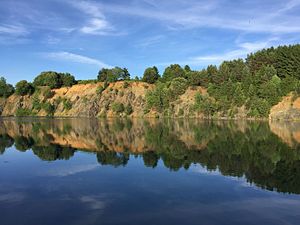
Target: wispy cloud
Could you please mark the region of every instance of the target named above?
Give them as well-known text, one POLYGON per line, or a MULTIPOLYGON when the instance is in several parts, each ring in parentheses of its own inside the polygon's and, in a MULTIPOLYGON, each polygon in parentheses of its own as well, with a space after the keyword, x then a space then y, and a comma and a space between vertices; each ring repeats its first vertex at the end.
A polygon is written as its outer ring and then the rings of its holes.
POLYGON ((1 25, 0 23, 0 35, 1 33, 3 34, 15 36, 24 36, 28 34, 29 32, 26 28, 20 25, 15 25, 3 24, 1 25))
POLYGON ((156 44, 163 40, 165 37, 162 35, 157 35, 149 37, 148 37, 139 41, 136 45, 136 47, 148 47, 156 44))
POLYGON ((84 1, 71 1, 70 4, 75 8, 79 10, 83 13, 89 16, 86 20, 87 21, 86 25, 85 25, 78 30, 82 32, 82 33, 86 34, 97 35, 109 35, 113 34, 114 28, 108 20, 107 20, 102 11, 100 5, 94 2, 84 1))
POLYGON ((271 38, 267 40, 259 42, 247 42, 237 43, 237 48, 232 50, 227 51, 219 54, 203 55, 199 56, 191 57, 186 60, 176 62, 167 62, 158 64, 156 65, 165 66, 176 63, 183 65, 189 64, 187 65, 201 66, 209 64, 218 64, 222 62, 222 61, 226 61, 240 58, 244 58, 249 54, 256 51, 266 48, 272 45, 277 39, 278 38, 271 38))
POLYGON ((90 20, 89 23, 80 29, 81 32, 87 34, 100 35, 104 35, 109 34, 109 32, 113 30, 112 26, 105 20, 96 18, 94 18, 90 20))
POLYGON ((165 25, 173 29, 188 29, 206 27, 225 29, 230 29, 251 32, 276 33, 293 33, 300 32, 300 17, 296 15, 287 15, 289 12, 300 5, 300 0, 291 0, 283 4, 272 4, 272 7, 265 9, 263 6, 264 2, 246 2, 242 4, 238 3, 233 4, 223 0, 197 1, 193 0, 189 1, 176 0, 171 2, 167 1, 160 1, 159 7, 157 7, 157 2, 148 0, 147 3, 152 5, 152 7, 145 7, 145 4, 134 2, 131 4, 121 5, 106 4, 101 7, 110 12, 143 17, 160 21, 165 25), (265 10, 259 9, 254 5, 258 5, 265 10))
POLYGON ((67 167, 63 167, 57 168, 53 170, 50 170, 48 174, 50 176, 55 176, 62 177, 74 175, 79 173, 86 172, 96 169, 98 166, 99 168, 99 164, 89 164, 85 165, 72 165, 67 167))
POLYGON ((57 52, 43 53, 44 56, 51 59, 56 60, 66 61, 71 62, 85 64, 94 65, 103 68, 111 68, 111 66, 97 59, 96 59, 81 55, 63 51, 59 52, 57 52))

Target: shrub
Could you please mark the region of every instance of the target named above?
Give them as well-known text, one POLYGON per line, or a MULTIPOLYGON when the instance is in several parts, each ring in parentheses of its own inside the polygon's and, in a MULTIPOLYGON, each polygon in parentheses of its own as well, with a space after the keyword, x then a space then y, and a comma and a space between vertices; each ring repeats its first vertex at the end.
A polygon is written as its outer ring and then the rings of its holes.
POLYGON ((35 94, 32 99, 32 109, 39 111, 41 110, 42 106, 39 99, 35 94))
POLYGON ((29 83, 25 80, 21 80, 23 81, 19 81, 16 85, 16 94, 23 96, 28 94, 30 95, 34 93, 34 88, 31 83, 29 83))
POLYGON ((69 99, 65 99, 64 98, 63 103, 64 110, 67 110, 68 111, 72 109, 72 103, 69 99))
POLYGON ((18 108, 16 112, 16 116, 18 117, 29 116, 35 115, 34 114, 30 109, 24 108, 18 108))
POLYGON ((101 93, 106 89, 102 86, 99 86, 96 91, 97 94, 99 95, 103 94, 101 93))
POLYGON ((127 104, 129 105, 126 105, 125 109, 125 113, 128 115, 131 115, 133 113, 133 109, 131 104, 127 104))
POLYGON ((116 113, 120 113, 124 112, 125 108, 123 104, 121 103, 113 103, 112 106, 112 110, 116 113))
POLYGON ((43 94, 43 96, 47 99, 48 99, 52 98, 55 94, 54 90, 53 92, 48 86, 47 90, 46 88, 43 94))
POLYGON ((48 117, 49 116, 53 116, 55 111, 55 106, 49 102, 45 102, 42 106, 42 109, 45 110, 45 111, 48 117))
POLYGON ((129 82, 125 81, 123 85, 124 90, 125 89, 129 87, 129 82))

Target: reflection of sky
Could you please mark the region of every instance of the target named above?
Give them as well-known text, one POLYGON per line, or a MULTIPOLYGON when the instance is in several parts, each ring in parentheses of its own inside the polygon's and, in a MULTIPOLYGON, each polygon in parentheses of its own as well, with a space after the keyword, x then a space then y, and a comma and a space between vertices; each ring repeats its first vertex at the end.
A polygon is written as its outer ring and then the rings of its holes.
POLYGON ((36 221, 43 221, 42 225, 53 224, 76 224, 196 224, 296 224, 300 218, 300 196, 283 194, 264 190, 246 184, 245 178, 224 177, 218 172, 209 172, 199 165, 191 166, 189 170, 170 171, 164 167, 161 161, 155 169, 145 167, 141 158, 131 157, 127 166, 115 168, 111 166, 102 166, 97 163, 96 155, 78 152, 69 160, 60 160, 52 162, 40 161, 30 150, 24 153, 18 152, 11 148, 6 151, 0 158, 0 202, 1 224, 36 224, 36 221))

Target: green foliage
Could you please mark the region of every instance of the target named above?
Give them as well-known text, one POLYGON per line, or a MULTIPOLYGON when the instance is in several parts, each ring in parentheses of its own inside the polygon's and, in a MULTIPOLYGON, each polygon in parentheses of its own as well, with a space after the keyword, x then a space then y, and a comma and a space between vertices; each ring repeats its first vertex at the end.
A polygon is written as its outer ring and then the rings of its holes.
POLYGON ((131 104, 129 102, 129 104, 125 106, 125 111, 126 115, 131 115, 133 113, 133 109, 131 104))
POLYGON ((154 84, 160 77, 159 72, 157 68, 157 67, 153 66, 155 67, 150 67, 145 70, 143 76, 142 81, 152 84, 154 84))
POLYGON ((53 97, 55 94, 54 90, 53 92, 48 86, 44 91, 43 96, 46 98, 44 99, 49 99, 53 97))
POLYGON ((0 79, 0 97, 2 97, 6 98, 12 95, 14 92, 15 91, 13 86, 11 84, 7 84, 6 79, 2 77, 0 79))
POLYGON ((100 86, 96 89, 96 93, 99 95, 101 95, 104 90, 105 90, 103 86, 100 86))
POLYGON ((19 81, 16 85, 16 89, 15 91, 17 95, 19 95, 23 96, 28 94, 30 95, 34 93, 34 88, 31 83, 29 83, 25 80, 21 80, 23 81, 19 81))
POLYGON ((171 65, 165 69, 165 70, 162 77, 163 79, 163 81, 171 81, 172 79, 181 77, 182 78, 186 78, 186 74, 185 70, 179 65, 177 64, 173 64, 171 65))
POLYGON ((95 83, 100 82, 96 79, 92 79, 88 80, 78 80, 77 83, 80 84, 97 84, 95 83))
POLYGON ((201 112, 207 117, 211 117, 217 110, 217 106, 214 100, 207 95, 202 95, 199 93, 197 93, 195 97, 195 109, 201 112))
POLYGON ((42 105, 37 95, 35 93, 32 98, 32 109, 35 110, 40 111, 42 107, 42 105))
POLYGON ((65 110, 67 110, 68 111, 72 109, 72 101, 71 103, 70 99, 65 99, 67 98, 63 99, 62 103, 63 102, 64 111, 65 110))
POLYGON ((130 75, 127 69, 125 68, 116 67, 111 69, 104 68, 99 71, 97 79, 102 82, 115 82, 119 80, 128 80, 130 79, 130 75))
POLYGON ((16 116, 19 117, 32 116, 36 115, 32 112, 32 110, 25 108, 18 108, 16 112, 16 116))
POLYGON ((125 81, 123 85, 124 90, 125 89, 129 87, 129 82, 125 81))
POLYGON ((121 103, 116 102, 112 104, 112 108, 113 112, 117 113, 121 113, 124 112, 125 108, 123 104, 121 103))
POLYGON ((168 82, 163 83, 161 82, 157 82, 155 89, 146 93, 146 97, 147 107, 149 109, 153 108, 161 112, 164 110, 162 109, 168 109, 169 105, 170 102, 175 100, 181 95, 185 92, 188 86, 188 81, 185 79, 180 77, 172 80, 168 82))
POLYGON ((42 109, 46 112, 47 116, 53 116, 55 111, 55 106, 49 102, 46 102, 42 104, 42 109))
POLYGON ((77 83, 75 79, 71 74, 67 73, 60 73, 52 71, 45 71, 47 72, 43 72, 34 79, 33 85, 36 86, 49 86, 51 89, 58 88, 66 86, 67 87, 71 86, 77 83))

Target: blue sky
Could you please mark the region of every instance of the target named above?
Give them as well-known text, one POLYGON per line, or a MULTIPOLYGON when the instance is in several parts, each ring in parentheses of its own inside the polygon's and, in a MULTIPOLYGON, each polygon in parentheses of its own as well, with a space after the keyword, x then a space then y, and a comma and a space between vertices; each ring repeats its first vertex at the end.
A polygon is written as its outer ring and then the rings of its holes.
POLYGON ((0 76, 5 76, 10 83, 15 83, 22 79, 32 81, 34 77, 42 71, 53 70, 61 72, 69 72, 75 75, 77 79, 95 79, 100 68, 116 66, 127 67, 132 76, 141 75, 146 67, 156 65, 162 71, 170 63, 188 64, 194 69, 199 69, 210 64, 218 64, 223 60, 244 57, 249 53, 265 47, 299 43, 300 37, 300 0, 188 0, 100 0, 96 1, 72 0, 0 0, 0 76))

